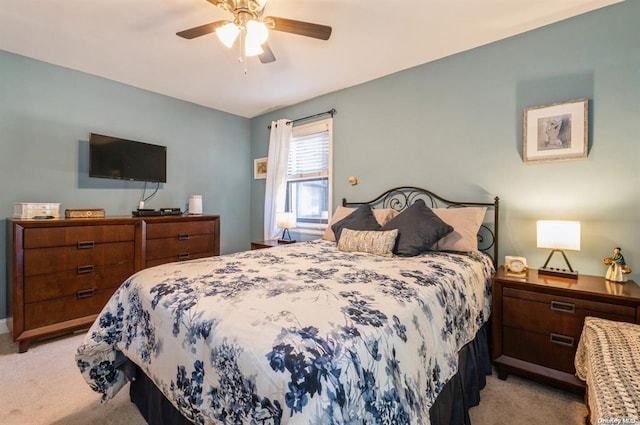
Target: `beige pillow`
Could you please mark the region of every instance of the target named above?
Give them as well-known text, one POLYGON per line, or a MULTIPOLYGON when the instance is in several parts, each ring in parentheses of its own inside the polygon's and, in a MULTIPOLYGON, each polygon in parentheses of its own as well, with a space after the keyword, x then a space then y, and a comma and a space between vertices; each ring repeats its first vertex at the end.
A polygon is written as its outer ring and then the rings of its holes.
MULTIPOLYGON (((331 227, 332 225, 346 217, 357 209, 340 206, 338 206, 331 218, 331 220, 324 233, 322 239, 335 242, 336 240, 335 235, 331 227)), ((375 218, 381 226, 385 224, 400 213, 394 209, 388 208, 390 209, 372 209, 375 218)))
POLYGON ((434 250, 468 252, 478 250, 478 242, 477 235, 481 225, 482 225, 487 208, 485 207, 462 207, 460 208, 435 208, 431 210, 445 222, 453 227, 454 231, 446 235, 434 244, 430 249, 434 250))
POLYGON ((361 252, 373 254, 388 257, 393 257, 393 250, 398 233, 398 229, 386 231, 359 231, 346 228, 343 229, 338 242, 338 250, 345 252, 361 252))

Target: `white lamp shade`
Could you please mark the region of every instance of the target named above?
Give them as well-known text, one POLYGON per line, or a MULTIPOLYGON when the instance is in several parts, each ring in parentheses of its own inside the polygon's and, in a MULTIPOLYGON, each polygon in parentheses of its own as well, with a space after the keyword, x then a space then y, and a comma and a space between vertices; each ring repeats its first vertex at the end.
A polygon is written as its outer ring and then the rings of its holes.
POLYGON ((263 22, 259 22, 254 20, 249 20, 246 25, 246 31, 247 33, 246 38, 247 44, 257 45, 261 45, 267 41, 268 35, 268 30, 266 26, 263 22))
POLYGON ((220 40, 226 47, 231 48, 233 45, 237 37, 240 32, 240 28, 232 22, 230 22, 220 27, 215 30, 216 34, 220 40))
POLYGON ((295 227, 296 223, 296 215, 292 212, 279 212, 276 216, 276 226, 283 229, 287 229, 295 227))
POLYGON ((264 51, 260 44, 253 44, 247 41, 245 47, 245 56, 249 57, 254 56, 261 55, 264 51))
POLYGON ((537 248, 580 250, 581 233, 580 232, 580 221, 566 221, 540 220, 537 223, 537 248))
POLYGON ((245 56, 255 56, 263 53, 264 51, 261 45, 265 43, 268 37, 268 31, 265 24, 254 20, 249 20, 246 25, 245 48, 245 56))

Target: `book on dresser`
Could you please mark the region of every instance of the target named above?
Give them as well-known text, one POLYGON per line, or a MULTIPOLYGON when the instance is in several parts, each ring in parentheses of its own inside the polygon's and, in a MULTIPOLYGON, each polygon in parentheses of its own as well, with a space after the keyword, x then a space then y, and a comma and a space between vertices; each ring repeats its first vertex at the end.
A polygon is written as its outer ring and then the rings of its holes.
POLYGON ((129 217, 33 220, 7 219, 7 266, 8 270, 7 293, 8 312, 7 323, 14 340, 19 343, 19 352, 27 351, 31 342, 89 327, 117 288, 131 275, 142 269, 170 262, 220 255, 220 217, 216 215, 194 216, 129 217))

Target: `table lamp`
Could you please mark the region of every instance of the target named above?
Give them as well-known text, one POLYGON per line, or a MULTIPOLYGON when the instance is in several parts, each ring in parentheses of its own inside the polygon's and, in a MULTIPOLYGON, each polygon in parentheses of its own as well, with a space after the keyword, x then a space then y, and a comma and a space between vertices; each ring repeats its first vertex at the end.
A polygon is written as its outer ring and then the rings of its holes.
POLYGON ((563 221, 539 220, 537 223, 537 247, 552 249, 546 261, 542 267, 538 269, 538 274, 548 275, 576 279, 578 278, 578 272, 573 270, 566 255, 563 250, 580 250, 580 221, 563 221), (552 256, 555 252, 560 252, 564 258, 568 269, 561 268, 547 267, 552 256))
POLYGON ((276 226, 283 229, 282 237, 277 241, 285 243, 293 242, 289 232, 289 228, 294 228, 296 224, 296 215, 292 212, 279 212, 276 216, 276 226))

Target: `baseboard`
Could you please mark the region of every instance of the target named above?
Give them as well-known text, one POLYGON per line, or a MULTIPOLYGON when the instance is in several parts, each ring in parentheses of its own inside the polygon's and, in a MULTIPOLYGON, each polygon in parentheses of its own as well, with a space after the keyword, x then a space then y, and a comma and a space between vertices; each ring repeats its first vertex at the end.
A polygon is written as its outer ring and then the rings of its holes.
POLYGON ((9 333, 9 330, 7 324, 7 320, 5 319, 0 319, 0 334, 9 333))

